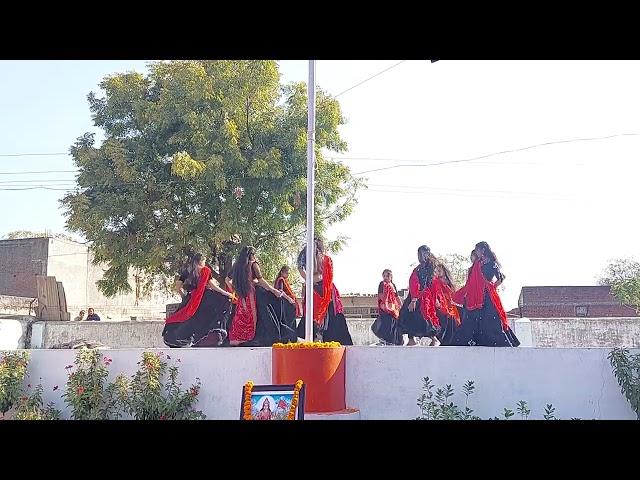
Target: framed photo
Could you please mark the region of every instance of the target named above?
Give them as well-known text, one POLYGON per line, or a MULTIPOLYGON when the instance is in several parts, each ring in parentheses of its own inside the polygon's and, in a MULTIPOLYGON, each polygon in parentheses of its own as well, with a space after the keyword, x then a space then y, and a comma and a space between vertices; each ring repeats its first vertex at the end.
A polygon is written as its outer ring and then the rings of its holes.
MULTIPOLYGON (((295 385, 254 385, 251 391, 251 411, 252 419, 257 420, 286 420, 291 409, 292 405, 292 400, 294 395, 295 385)), ((298 404, 295 410, 295 420, 304 420, 304 411, 305 385, 303 384, 299 393, 298 404)), ((240 420, 244 420, 243 410, 246 386, 243 386, 240 411, 240 420)))

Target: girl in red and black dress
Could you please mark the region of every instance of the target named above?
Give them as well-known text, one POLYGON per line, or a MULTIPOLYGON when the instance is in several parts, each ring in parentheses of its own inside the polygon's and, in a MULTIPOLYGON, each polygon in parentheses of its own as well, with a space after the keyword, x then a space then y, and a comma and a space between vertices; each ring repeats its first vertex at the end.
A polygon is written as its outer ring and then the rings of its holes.
POLYGON ((520 343, 508 324, 507 317, 496 289, 503 281, 505 277, 502 273, 496 257, 486 242, 479 242, 475 248, 476 260, 471 267, 466 284, 455 296, 458 302, 462 301, 465 308, 462 322, 453 339, 452 345, 468 346, 517 347, 520 343))
POLYGON ((284 293, 274 288, 263 277, 256 256, 255 248, 247 245, 241 251, 237 260, 232 267, 231 272, 226 279, 227 286, 235 292, 235 308, 229 331, 229 343, 233 346, 241 345, 246 346, 270 346, 274 343, 282 341, 282 326, 270 302, 273 297, 282 298, 293 304, 293 300, 284 293))
POLYGON ((415 337, 427 337, 431 339, 431 346, 438 346, 440 343, 436 336, 439 329, 439 321, 435 309, 435 297, 432 284, 436 262, 435 258, 431 253, 429 247, 422 245, 418 250, 419 265, 413 271, 409 280, 409 294, 402 306, 399 316, 399 325, 401 332, 408 335, 408 346, 416 345, 415 337))
POLYGON ((205 257, 198 253, 191 256, 176 282, 176 290, 184 298, 179 309, 165 320, 165 326, 162 333, 163 339, 166 345, 173 348, 193 346, 198 347, 208 347, 219 346, 227 337, 228 322, 231 309, 231 294, 222 289, 212 277, 212 271, 205 263, 205 257))
POLYGON ((296 319, 302 316, 302 310, 292 289, 288 281, 289 273, 289 266, 282 266, 274 283, 274 288, 285 293, 287 297, 293 300, 293 304, 288 301, 284 298, 273 298, 271 303, 279 320, 283 330, 281 335, 283 338, 282 342, 285 343, 288 341, 293 342, 297 342, 296 325, 296 319))
POLYGON ((398 327, 398 321, 401 305, 401 301, 398 295, 396 286, 393 282, 392 270, 386 269, 383 272, 383 281, 380 282, 378 289, 378 316, 371 327, 372 332, 380 339, 383 344, 390 345, 403 345, 402 335, 398 327))
MULTIPOLYGON (((331 258, 325 253, 323 244, 321 240, 315 238, 315 254, 312 262, 314 287, 313 308, 313 322, 314 340, 327 342, 335 341, 345 345, 353 345, 352 338, 348 329, 339 292, 333 282, 333 263, 331 258)), ((308 263, 306 257, 306 248, 303 248, 298 256, 297 262, 299 272, 303 279, 306 279, 306 270, 308 263)), ((303 316, 297 327, 298 338, 305 338, 306 306, 304 302, 303 316)))
POLYGON ((444 263, 440 263, 436 266, 435 273, 435 277, 432 285, 436 300, 436 313, 440 322, 440 330, 438 337, 442 345, 450 345, 454 337, 457 328, 461 322, 460 312, 457 306, 453 302, 453 295, 456 290, 456 287, 453 281, 451 273, 444 263))

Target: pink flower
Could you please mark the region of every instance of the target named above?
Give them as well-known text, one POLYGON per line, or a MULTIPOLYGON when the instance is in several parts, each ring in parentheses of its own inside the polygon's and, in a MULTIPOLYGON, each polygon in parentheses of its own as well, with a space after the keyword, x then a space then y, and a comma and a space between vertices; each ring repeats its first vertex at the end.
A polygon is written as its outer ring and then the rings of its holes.
POLYGON ((107 366, 111 364, 112 363, 112 359, 108 357, 105 357, 104 360, 105 365, 107 365, 107 366))
POLYGON ((166 416, 162 415, 159 417, 159 420, 167 420, 166 416))
POLYGON ((192 387, 190 390, 190 395, 194 397, 196 397, 198 395, 199 391, 200 390, 196 387, 192 387))
POLYGON ((85 391, 85 388, 81 386, 79 387, 78 387, 76 392, 77 392, 78 395, 82 395, 85 391))
POLYGON ((233 196, 238 200, 239 200, 245 195, 245 191, 243 187, 237 186, 239 187, 235 187, 233 191, 233 196))

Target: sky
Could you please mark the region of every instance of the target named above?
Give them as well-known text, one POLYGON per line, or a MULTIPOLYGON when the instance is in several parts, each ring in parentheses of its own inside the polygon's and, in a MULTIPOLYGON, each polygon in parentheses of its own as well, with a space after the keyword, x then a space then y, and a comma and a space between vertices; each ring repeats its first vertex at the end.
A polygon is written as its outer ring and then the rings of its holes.
MULTIPOLYGON (((634 186, 638 183, 640 144, 640 61, 421 61, 342 61, 317 61, 317 86, 335 95, 350 89, 338 96, 347 124, 339 128, 349 147, 346 153, 328 155, 342 159, 356 173, 363 172, 368 188, 359 193, 357 210, 345 221, 329 230, 329 236, 344 235, 350 239, 344 250, 334 256, 335 282, 341 292, 375 293, 383 268, 391 268, 398 288, 405 288, 420 245, 427 244, 437 256, 455 252, 467 256, 478 241, 487 241, 497 255, 506 276, 502 295, 506 309, 514 308, 522 285, 593 285, 609 260, 618 257, 640 257, 634 186)), ((98 84, 105 75, 133 70, 146 71, 146 61, 0 61, 0 200, 4 212, 0 218, 0 236, 14 230, 64 232, 64 218, 57 202, 65 192, 54 190, 8 190, 33 185, 46 178, 48 188, 72 180, 74 173, 10 174, 15 172, 75 169, 67 150, 83 132, 100 132, 92 126, 86 95, 91 91, 99 92, 98 84), (5 155, 61 152, 58 156, 9 156, 5 155)), ((282 82, 306 81, 308 61, 280 61, 282 82)))

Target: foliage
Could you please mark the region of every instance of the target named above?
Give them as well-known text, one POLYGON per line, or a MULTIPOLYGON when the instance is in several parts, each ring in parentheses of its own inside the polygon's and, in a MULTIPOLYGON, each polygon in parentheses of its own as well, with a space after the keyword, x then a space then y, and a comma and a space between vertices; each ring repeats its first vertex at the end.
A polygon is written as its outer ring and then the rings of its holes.
POLYGON ((517 404, 517 409, 516 409, 522 420, 527 420, 531 412, 531 411, 528 407, 527 402, 520 400, 517 404))
POLYGON ((447 254, 437 259, 446 264, 449 269, 456 285, 459 288, 465 285, 467 278, 468 267, 472 266, 468 256, 457 254, 447 254))
POLYGON ((627 349, 615 348, 609 353, 608 358, 613 368, 613 372, 617 380, 622 392, 636 414, 637 417, 640 421, 640 354, 631 355, 627 349))
MULTIPOLYGON (((481 420, 481 418, 473 414, 473 410, 469 408, 469 397, 475 392, 475 386, 474 382, 469 380, 463 385, 462 389, 465 396, 464 409, 453 403, 450 399, 455 393, 453 388, 448 384, 441 388, 437 388, 434 393, 434 385, 429 377, 423 377, 423 383, 422 392, 418 399, 417 404, 420 409, 420 415, 416 420, 481 420)), ((520 400, 515 407, 522 420, 527 420, 531 412, 526 401, 520 400)), ((543 417, 547 420, 555 419, 555 408, 550 404, 546 404, 545 411, 543 417)), ((503 409, 502 417, 507 420, 514 416, 515 412, 507 407, 503 409)), ((501 418, 493 417, 492 420, 498 420, 501 418)))
POLYGON ((618 300, 627 305, 633 306, 640 312, 640 262, 632 259, 619 258, 612 260, 599 280, 601 285, 607 285, 611 287, 611 292, 618 300))
MULTIPOLYGON (((229 270, 232 258, 245 243, 257 246, 266 278, 272 278, 283 264, 292 265, 303 236, 306 213, 306 148, 307 132, 306 87, 302 82, 281 86, 277 61, 171 61, 151 63, 147 75, 133 72, 108 76, 100 84, 104 97, 91 93, 88 98, 95 126, 103 130, 106 140, 98 147, 92 134, 84 134, 70 150, 79 171, 77 190, 63 198, 68 230, 82 234, 91 243, 96 263, 106 263, 108 267, 98 286, 106 296, 131 291, 127 275, 131 268, 144 280, 145 293, 174 275, 188 252, 202 251, 218 269, 218 279, 229 270)), ((316 231, 322 236, 328 226, 346 218, 356 205, 356 191, 362 184, 343 163, 325 157, 323 150, 341 152, 347 148, 337 129, 345 123, 338 101, 318 89, 316 129, 316 231)))
POLYGON ((65 368, 69 371, 65 393, 62 395, 66 404, 71 408, 73 420, 99 420, 116 419, 120 417, 121 401, 116 394, 115 388, 105 384, 109 374, 107 367, 111 363, 111 359, 103 356, 99 350, 83 348, 78 351, 74 363, 77 370, 73 371, 74 365, 69 365, 65 368))
POLYGON ((0 365, 0 413, 4 416, 18 401, 23 395, 24 390, 23 386, 24 380, 27 374, 27 367, 29 360, 29 356, 28 352, 4 352, 0 365))
POLYGON ((472 395, 475 388, 473 381, 467 381, 463 387, 463 392, 465 396, 465 408, 463 410, 448 400, 454 395, 454 391, 451 385, 447 385, 443 388, 437 388, 435 394, 433 392, 433 385, 429 377, 423 377, 423 392, 418 399, 418 405, 421 411, 421 415, 417 420, 477 420, 480 418, 472 415, 473 411, 468 406, 468 398, 472 395))
POLYGON ((60 420, 61 412, 55 408, 53 403, 49 403, 45 407, 43 399, 43 388, 41 384, 38 384, 29 396, 22 396, 18 402, 15 417, 16 420, 60 420))
POLYGON ((547 404, 545 407, 545 411, 543 417, 546 420, 556 420, 555 413, 555 409, 552 404, 547 404))
POLYGON ((128 411, 137 420, 192 420, 205 419, 204 413, 194 410, 201 386, 199 378, 187 391, 183 391, 178 380, 178 368, 174 366, 168 367, 168 363, 162 359, 163 355, 144 351, 141 362, 137 362, 141 366, 130 382, 126 402, 128 411), (165 378, 167 378, 166 384, 162 385, 165 378))

